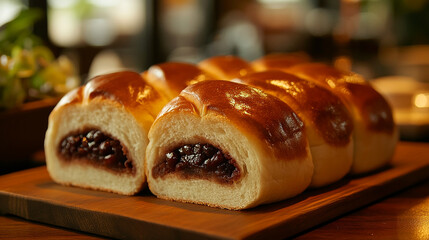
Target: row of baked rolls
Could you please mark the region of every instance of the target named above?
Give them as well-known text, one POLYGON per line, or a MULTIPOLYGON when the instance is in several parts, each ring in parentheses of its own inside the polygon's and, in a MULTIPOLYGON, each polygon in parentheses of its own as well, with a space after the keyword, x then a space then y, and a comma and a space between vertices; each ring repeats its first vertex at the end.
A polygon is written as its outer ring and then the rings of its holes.
POLYGON ((287 103, 298 115, 303 120, 309 143, 314 165, 314 171, 310 187, 320 187, 337 181, 346 175, 350 170, 353 160, 353 140, 352 136, 353 126, 353 121, 346 107, 338 97, 328 90, 313 83, 280 71, 273 70, 271 71, 258 72, 233 80, 238 82, 262 89, 266 92, 275 96, 287 103))
MULTIPOLYGON (((315 187, 329 184, 338 180, 349 172, 353 158, 353 140, 351 136, 353 125, 351 118, 346 108, 340 99, 328 90, 313 83, 283 72, 254 72, 250 65, 245 61, 235 57, 219 57, 206 60, 201 65, 213 75, 216 74, 218 78, 229 79, 241 76, 244 72, 245 77, 237 81, 260 88, 267 92, 281 99, 292 107, 304 121, 309 140, 315 168, 311 186, 315 187), (209 65, 214 67, 217 63, 222 63, 221 67, 209 69, 209 65), (227 68, 230 64, 235 69, 227 68), (223 73, 222 69, 227 69, 223 73)), ((197 79, 209 80, 210 75, 194 65, 182 63, 163 63, 150 68, 145 75, 150 82, 165 89, 169 89, 173 96, 177 95, 182 89, 197 79), (181 72, 178 78, 176 72, 181 72)))
MULTIPOLYGON (((205 60, 196 66, 182 63, 166 63, 153 66, 144 75, 149 80, 171 90, 173 96, 188 85, 208 79, 224 79, 237 81, 261 89, 266 93, 276 96, 289 106, 304 123, 303 130, 308 137, 314 168, 314 172, 310 180, 313 187, 326 185, 337 181, 349 172, 356 173, 366 173, 385 165, 392 155, 397 138, 397 133, 393 121, 391 111, 385 100, 357 75, 350 73, 344 73, 325 65, 315 65, 326 69, 314 69, 301 58, 281 56, 270 56, 256 61, 252 64, 236 57, 228 56, 216 57, 205 60), (184 65, 193 71, 181 72, 181 78, 176 78, 175 70, 180 71, 180 65, 184 65), (290 68, 301 68, 301 75, 294 75, 290 68), (311 74, 318 78, 321 82, 312 79, 311 74), (281 71, 262 71, 272 68, 281 71), (310 69, 305 76, 305 69, 310 69)), ((279 196, 272 191, 262 191, 258 197, 244 198, 247 203, 239 200, 244 197, 240 194, 229 194, 242 188, 240 178, 246 178, 246 165, 248 161, 253 165, 253 160, 248 160, 250 155, 235 154, 235 147, 231 148, 228 143, 239 143, 242 133, 235 131, 218 128, 212 129, 206 121, 188 120, 200 116, 203 120, 208 109, 223 113, 223 108, 232 106, 239 116, 248 116, 244 114, 255 102, 237 102, 233 94, 227 92, 225 86, 219 92, 214 81, 207 87, 202 83, 187 88, 181 93, 179 98, 173 100, 155 122, 149 135, 150 143, 147 154, 147 173, 150 190, 158 197, 236 209, 250 207, 260 203, 274 201, 279 196), (189 160, 195 169, 189 170, 182 165, 198 153, 199 146, 208 145, 221 152, 236 156, 232 158, 234 164, 239 160, 240 177, 235 176, 227 185, 217 182, 211 178, 211 174, 198 169, 205 168, 203 163, 213 158, 209 155, 193 164, 194 160, 189 160), (212 140, 206 136, 216 136, 218 132, 226 132, 229 137, 212 140), (213 100, 226 102, 226 104, 212 105, 213 100), (225 95, 221 91, 226 91, 228 98, 221 100, 225 95), (173 134, 174 141, 167 136, 173 134), (219 200, 211 196, 222 196, 219 200), (159 168, 168 164, 169 168, 159 168)), ((245 146, 250 149, 272 148, 268 140, 245 146)), ((269 105, 265 105, 260 111, 261 119, 275 110, 269 105)), ((226 121, 231 125, 237 125, 245 121, 235 119, 226 121)), ((262 161, 260 166, 263 170, 269 168, 268 162, 262 161)), ((237 98, 251 95, 235 93, 237 98)), ((260 121, 262 127, 271 121, 260 121)), ((241 129, 252 129, 245 124, 241 129)), ((288 156, 289 152, 283 151, 283 156, 288 156)), ((221 114, 224 118, 229 119, 229 115, 221 114)), ((287 191, 288 185, 282 187, 287 191)))
POLYGON ((365 173, 384 165, 392 155, 397 133, 391 115, 390 108, 381 96, 355 74, 341 72, 325 65, 305 63, 306 59, 299 56, 279 55, 262 58, 252 63, 231 56, 215 57, 201 62, 198 66, 184 63, 165 63, 153 66, 140 76, 131 72, 114 73, 97 77, 84 86, 66 95, 51 114, 45 141, 45 146, 48 170, 55 181, 66 184, 133 195, 143 187, 146 171, 151 190, 159 197, 236 209, 240 209, 293 196, 301 192, 308 186, 322 186, 338 180, 350 170, 354 173, 365 173), (167 105, 151 129, 150 136, 151 147, 146 150, 148 142, 147 134, 154 118, 167 101, 173 99, 188 85, 187 89, 167 105), (238 81, 255 87, 219 81, 205 81, 209 79, 222 79, 238 81), (246 183, 261 183, 252 192, 246 183), (292 175, 281 176, 282 171, 295 171, 292 175), (143 165, 145 151, 147 155, 146 169, 143 165), (280 71, 262 71, 268 69, 279 69, 280 71), (158 91, 146 83, 145 79, 153 85, 158 91), (184 129, 190 130, 187 136, 184 129), (308 149, 307 138, 311 145, 308 149), (191 186, 196 190, 188 191, 191 186))
POLYGON ((138 73, 124 71, 96 77, 83 86, 66 94, 50 114, 48 127, 45 138, 45 150, 47 167, 50 175, 54 181, 63 184, 130 195, 139 192, 145 185, 144 157, 148 141, 147 134, 156 116, 167 102, 155 89, 147 84, 138 73))
POLYGON ((278 54, 276 55, 269 55, 250 63, 233 56, 220 56, 207 59, 202 62, 198 65, 201 70, 215 74, 215 77, 229 79, 239 79, 252 73, 270 70, 279 70, 293 75, 322 87, 328 90, 338 97, 346 106, 350 113, 353 120, 353 162, 350 171, 353 174, 363 174, 380 168, 386 165, 392 157, 398 138, 398 131, 395 125, 391 108, 383 96, 379 93, 366 81, 359 75, 352 72, 344 72, 324 64, 305 62, 309 60, 304 56, 298 55, 278 54), (226 66, 235 64, 242 68, 234 71, 226 66))
MULTIPOLYGON (((280 70, 282 70, 328 89, 341 99, 345 103, 348 108, 353 120, 354 129, 353 133, 354 145, 354 151, 353 162, 351 170, 351 174, 364 174, 379 169, 387 164, 392 158, 396 144, 398 140, 398 130, 394 122, 392 110, 385 98, 379 93, 366 81, 359 75, 352 72, 343 72, 324 64, 318 63, 301 63, 291 65, 280 70)), ((260 64, 264 62, 259 60, 259 65, 260 69, 279 69, 274 63, 266 61, 266 65, 260 64)))

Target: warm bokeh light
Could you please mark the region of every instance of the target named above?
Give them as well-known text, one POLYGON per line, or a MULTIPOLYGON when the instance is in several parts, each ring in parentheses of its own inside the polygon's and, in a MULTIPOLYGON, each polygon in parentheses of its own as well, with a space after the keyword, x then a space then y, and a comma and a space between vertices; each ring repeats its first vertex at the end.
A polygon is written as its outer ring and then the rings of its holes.
POLYGON ((107 46, 113 43, 118 36, 136 34, 141 31, 145 24, 145 2, 137 0, 111 0, 107 1, 93 0, 85 0, 81 1, 71 0, 64 1, 60 0, 48 0, 49 9, 48 14, 48 28, 49 36, 54 43, 60 46, 67 47, 71 47, 83 44, 87 44, 91 46, 107 46))
POLYGON ((414 96, 414 105, 418 108, 429 108, 429 93, 419 93, 414 96))

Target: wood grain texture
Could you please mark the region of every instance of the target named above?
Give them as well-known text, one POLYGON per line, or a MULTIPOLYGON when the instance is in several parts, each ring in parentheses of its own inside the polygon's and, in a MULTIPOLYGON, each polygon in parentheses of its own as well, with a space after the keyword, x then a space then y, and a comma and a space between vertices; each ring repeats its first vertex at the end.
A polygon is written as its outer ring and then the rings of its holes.
POLYGON ((8 215, 6 216, 0 216, 0 239, 16 240, 21 239, 30 239, 34 240, 38 239, 49 240, 95 240, 106 239, 101 237, 92 235, 84 234, 81 232, 74 231, 46 225, 38 223, 32 222, 27 221, 17 217, 8 215))
POLYGON ((429 180, 428 180, 411 188, 370 206, 331 222, 317 227, 297 237, 296 240, 319 240, 342 239, 354 240, 369 239, 384 239, 425 240, 429 239, 429 180))
POLYGON ((58 185, 50 179, 44 167, 22 171, 0 177, 0 211, 32 220, 115 238, 152 239, 178 238, 193 239, 279 239, 291 236, 384 197, 392 193, 429 178, 429 144, 419 143, 399 143, 391 167, 369 175, 352 178, 349 177, 331 186, 315 190, 310 190, 292 199, 243 211, 231 211, 190 204, 178 203, 157 199, 147 191, 137 196, 131 197, 58 185))

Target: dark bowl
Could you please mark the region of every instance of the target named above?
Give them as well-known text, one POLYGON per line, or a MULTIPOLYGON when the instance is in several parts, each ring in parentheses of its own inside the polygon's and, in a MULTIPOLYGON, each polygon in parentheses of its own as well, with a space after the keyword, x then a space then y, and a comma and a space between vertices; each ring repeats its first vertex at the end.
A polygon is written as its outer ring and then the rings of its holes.
POLYGON ((49 115, 59 100, 58 98, 51 98, 47 99, 26 103, 21 106, 20 107, 0 112, 0 175, 12 171, 27 168, 38 164, 39 165, 44 163, 44 157, 43 150, 45 133, 48 125, 48 119, 49 115))

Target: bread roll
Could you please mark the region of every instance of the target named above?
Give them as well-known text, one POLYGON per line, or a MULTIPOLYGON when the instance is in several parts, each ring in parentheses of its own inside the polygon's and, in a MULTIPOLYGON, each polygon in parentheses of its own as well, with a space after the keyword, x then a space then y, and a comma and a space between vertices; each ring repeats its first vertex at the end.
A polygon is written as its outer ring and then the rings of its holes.
POLYGON ((154 119, 166 102, 152 87, 145 83, 141 76, 137 73, 125 71, 96 77, 85 85, 65 95, 57 105, 50 115, 45 140, 45 149, 47 168, 52 179, 58 183, 130 195, 137 193, 144 185, 145 181, 144 166, 144 159, 146 147, 148 143, 147 133, 154 119))
POLYGON ((202 81, 206 80, 213 79, 210 75, 194 65, 186 63, 174 62, 168 62, 151 66, 148 70, 143 73, 144 78, 154 87, 168 99, 170 100, 179 95, 180 92, 189 85, 202 81))
POLYGON ((276 70, 284 70, 292 66, 297 64, 309 62, 310 61, 310 57, 306 54, 301 52, 296 52, 298 53, 292 53, 286 54, 282 53, 270 54, 262 57, 258 59, 251 62, 251 66, 257 71, 276 70))
POLYGON ((217 79, 222 80, 230 80, 238 77, 242 77, 250 73, 254 72, 254 70, 250 64, 246 61, 240 58, 235 56, 228 55, 226 56, 218 56, 212 57, 202 61, 198 64, 199 68, 203 70, 213 76, 217 79))
POLYGON ((150 129, 146 165, 149 188, 158 197, 178 201, 189 202, 230 209, 245 209, 264 203, 273 202, 294 196, 305 190, 310 183, 313 172, 313 165, 305 131, 302 122, 289 106, 277 98, 249 86, 232 82, 211 80, 197 83, 188 87, 177 97, 165 106, 150 129))
POLYGON ((314 166, 314 172, 310 186, 313 187, 321 187, 332 183, 344 177, 350 170, 353 160, 353 141, 352 137, 353 121, 344 103, 335 95, 328 90, 313 83, 280 71, 273 70, 254 73, 233 81, 242 83, 259 88, 279 98, 288 104, 298 115, 303 121, 308 138, 314 166))
POLYGON ((392 157, 398 138, 398 131, 394 122, 391 108, 386 100, 360 76, 354 73, 340 71, 332 67, 319 63, 306 63, 292 66, 285 71, 323 86, 329 89, 343 100, 349 108, 354 121, 354 161, 352 166, 351 173, 356 174, 366 173, 380 168, 386 165, 392 157))

